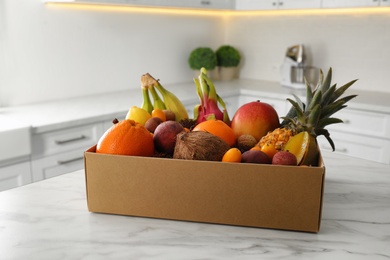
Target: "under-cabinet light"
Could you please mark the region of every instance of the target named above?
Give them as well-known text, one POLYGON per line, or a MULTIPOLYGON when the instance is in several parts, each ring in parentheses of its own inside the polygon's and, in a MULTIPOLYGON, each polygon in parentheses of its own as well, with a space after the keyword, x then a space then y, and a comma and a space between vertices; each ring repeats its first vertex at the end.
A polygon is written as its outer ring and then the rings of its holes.
POLYGON ((127 0, 116 0, 115 3, 108 3, 104 0, 42 0, 49 6, 56 6, 76 9, 102 11, 135 12, 160 13, 186 15, 203 15, 226 16, 269 16, 292 15, 294 16, 299 15, 339 15, 347 14, 351 15, 364 14, 376 14, 385 13, 390 14, 390 7, 367 7, 345 8, 328 8, 306 9, 290 9, 268 10, 239 10, 217 9, 183 7, 163 6, 148 6, 129 4, 127 0))

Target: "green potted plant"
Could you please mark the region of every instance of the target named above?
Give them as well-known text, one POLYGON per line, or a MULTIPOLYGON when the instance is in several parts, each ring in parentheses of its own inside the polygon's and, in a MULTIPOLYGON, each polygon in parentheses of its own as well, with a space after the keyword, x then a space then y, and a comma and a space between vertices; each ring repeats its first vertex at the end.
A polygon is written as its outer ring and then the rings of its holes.
POLYGON ((217 65, 219 68, 219 75, 221 80, 230 80, 237 77, 238 71, 238 66, 240 62, 241 58, 239 51, 235 48, 229 45, 222 45, 217 49, 216 53, 217 61, 217 65))
POLYGON ((217 58, 215 53, 211 48, 207 47, 198 47, 191 52, 189 56, 188 61, 190 68, 195 71, 194 72, 195 77, 198 77, 200 69, 203 67, 209 72, 211 72, 216 68, 217 64, 217 58))

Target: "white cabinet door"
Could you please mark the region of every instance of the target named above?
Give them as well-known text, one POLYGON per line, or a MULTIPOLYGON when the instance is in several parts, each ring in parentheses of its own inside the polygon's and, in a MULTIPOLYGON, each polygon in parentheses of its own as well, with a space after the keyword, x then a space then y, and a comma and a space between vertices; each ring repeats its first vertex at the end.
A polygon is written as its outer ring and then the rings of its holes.
POLYGON ((25 162, 24 162, 6 166, 0 168, 0 191, 1 191, 17 187, 31 183, 32 181, 30 165, 29 161, 25 162))
POLYGON ((375 6, 379 6, 379 0, 322 0, 322 7, 325 8, 333 8, 352 7, 362 7, 375 6))
MULTIPOLYGON (((199 8, 210 9, 234 9, 235 5, 235 1, 233 0, 184 0, 186 1, 180 0, 170 0, 172 1, 168 1, 170 6, 177 7, 199 8)), ((160 1, 163 2, 165 1, 160 1)))
POLYGON ((72 151, 36 159, 31 160, 32 173, 34 182, 57 176, 63 174, 79 170, 84 168, 84 159, 83 161, 84 152, 90 147, 84 147, 74 151, 72 151))
POLYGON ((312 8, 312 9, 321 7, 321 0, 280 0, 279 3, 279 9, 308 9, 312 8))
POLYGON ((239 10, 267 10, 278 9, 279 1, 277 0, 237 0, 236 3, 236 9, 239 10))
POLYGON ((321 8, 321 0, 237 0, 236 5, 236 10, 263 10, 284 9, 300 9, 317 8, 321 8))
POLYGON ((44 156, 49 156, 54 154, 77 149, 81 147, 91 146, 97 142, 103 132, 103 123, 97 123, 73 127, 68 128, 60 130, 54 131, 33 135, 32 140, 32 158, 36 158, 44 156))
MULTIPOLYGON (((330 135, 334 143, 336 148, 335 152, 355 157, 378 162, 388 164, 390 164, 390 140, 376 138, 366 137, 349 133, 344 133, 336 131, 330 131, 330 135)), ((331 147, 327 140, 323 136, 319 136, 317 139, 320 146, 321 150, 331 150, 331 147)))
POLYGON ((390 0, 380 0, 380 6, 390 6, 390 0))

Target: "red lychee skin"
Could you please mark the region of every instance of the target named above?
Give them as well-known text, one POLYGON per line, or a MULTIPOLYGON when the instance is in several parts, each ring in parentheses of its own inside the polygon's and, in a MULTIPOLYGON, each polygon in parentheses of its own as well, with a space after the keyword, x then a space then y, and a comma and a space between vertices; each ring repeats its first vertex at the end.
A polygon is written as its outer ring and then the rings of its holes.
POLYGON ((274 155, 272 160, 272 164, 279 165, 297 165, 297 159, 295 155, 287 151, 279 151, 274 155))
POLYGON ((258 141, 270 131, 272 131, 280 126, 279 116, 274 108, 270 105, 266 103, 258 101, 253 101, 255 102, 250 102, 243 105, 238 109, 232 119, 231 123, 231 127, 237 137, 244 134, 249 134, 255 137, 257 141, 258 141))

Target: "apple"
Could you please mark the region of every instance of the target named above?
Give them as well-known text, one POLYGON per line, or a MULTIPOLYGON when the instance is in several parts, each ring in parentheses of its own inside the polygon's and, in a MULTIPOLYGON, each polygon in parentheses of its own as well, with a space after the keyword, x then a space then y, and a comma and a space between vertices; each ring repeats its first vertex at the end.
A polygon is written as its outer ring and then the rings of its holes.
POLYGON ((247 103, 238 108, 232 119, 231 123, 231 127, 237 137, 246 134, 252 135, 258 141, 270 131, 272 131, 280 126, 279 117, 275 109, 269 104, 258 100, 259 101, 255 101, 247 103))

